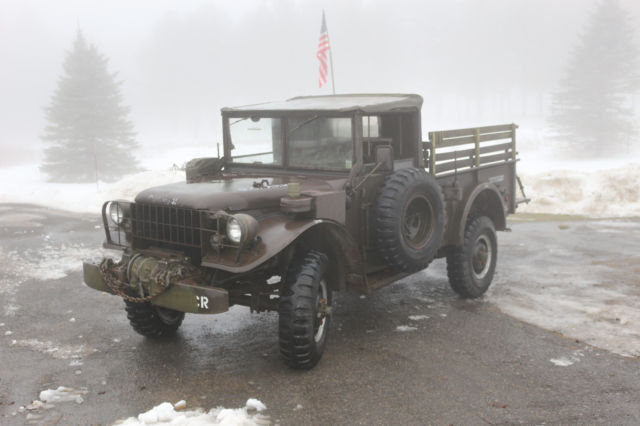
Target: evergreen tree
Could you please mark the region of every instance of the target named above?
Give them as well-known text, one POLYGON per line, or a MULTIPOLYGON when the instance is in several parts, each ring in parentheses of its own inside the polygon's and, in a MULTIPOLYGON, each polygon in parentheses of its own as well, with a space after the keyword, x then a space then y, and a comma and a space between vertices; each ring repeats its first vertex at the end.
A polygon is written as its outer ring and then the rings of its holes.
POLYGON ((617 0, 603 0, 597 7, 580 38, 567 66, 565 76, 561 81, 561 89, 553 95, 552 114, 549 122, 557 133, 557 138, 565 142, 573 152, 583 157, 597 157, 614 155, 627 151, 631 140, 635 138, 637 131, 634 116, 634 96, 640 87, 639 62, 639 53, 635 38, 634 27, 628 14, 617 0))
POLYGON ((137 169, 137 163, 132 153, 137 146, 132 122, 128 120, 129 107, 124 106, 120 88, 122 82, 116 79, 118 73, 110 73, 108 69, 108 60, 92 45, 87 43, 81 31, 78 31, 72 50, 67 55, 63 65, 64 73, 59 79, 57 88, 52 96, 50 106, 44 109, 48 123, 42 137, 47 145, 41 170, 48 175, 50 181, 67 182, 86 182, 98 179, 107 181, 114 180, 137 169))

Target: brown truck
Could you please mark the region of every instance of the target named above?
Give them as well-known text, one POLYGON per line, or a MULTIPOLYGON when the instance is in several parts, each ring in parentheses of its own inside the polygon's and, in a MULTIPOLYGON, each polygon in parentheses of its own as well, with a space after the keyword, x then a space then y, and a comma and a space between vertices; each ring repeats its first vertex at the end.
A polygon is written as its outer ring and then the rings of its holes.
POLYGON ((349 290, 365 294, 427 267, 434 258, 446 257, 450 287, 463 298, 481 297, 492 281, 497 261, 496 230, 506 230, 506 216, 516 210, 516 131, 513 124, 429 133, 429 142, 422 141, 421 115, 422 97, 411 94, 358 94, 291 98, 286 101, 223 109, 223 156, 197 159, 186 164, 186 182, 153 187, 140 192, 133 202, 115 200, 103 204, 102 215, 106 236, 105 247, 124 251, 120 260, 104 259, 99 265, 84 263, 84 281, 89 287, 124 297, 128 317, 134 330, 147 337, 164 337, 178 330, 186 313, 214 314, 225 312, 231 305, 243 305, 256 312, 279 311, 279 342, 282 359, 292 367, 311 368, 318 363, 325 348, 334 292, 349 290))

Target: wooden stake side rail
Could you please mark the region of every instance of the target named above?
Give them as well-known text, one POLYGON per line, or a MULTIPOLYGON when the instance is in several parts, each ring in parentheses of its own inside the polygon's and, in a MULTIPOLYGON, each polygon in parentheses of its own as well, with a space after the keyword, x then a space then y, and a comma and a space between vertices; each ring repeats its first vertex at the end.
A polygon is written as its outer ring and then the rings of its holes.
POLYGON ((443 131, 429 132, 429 141, 423 143, 423 149, 428 152, 430 174, 441 175, 504 162, 515 161, 517 153, 515 147, 517 125, 512 124, 443 131))

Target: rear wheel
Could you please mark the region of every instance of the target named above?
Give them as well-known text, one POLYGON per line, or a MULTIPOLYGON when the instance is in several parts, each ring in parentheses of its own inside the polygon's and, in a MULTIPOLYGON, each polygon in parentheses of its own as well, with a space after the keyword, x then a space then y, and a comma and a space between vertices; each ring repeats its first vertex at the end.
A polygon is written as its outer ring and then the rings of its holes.
POLYGON ((457 294, 464 298, 477 298, 484 294, 491 283, 495 270, 497 259, 497 239, 494 224, 488 217, 482 216, 468 221, 465 231, 464 240, 462 247, 454 247, 447 257, 447 269, 449 281, 452 288, 457 294))
POLYGON ((136 332, 144 336, 152 338, 161 338, 175 333, 182 323, 185 313, 169 309, 155 306, 148 302, 142 303, 137 303, 125 301, 127 316, 132 327, 136 332))
POLYGON ((290 272, 285 280, 279 302, 279 342, 281 355, 286 364, 294 368, 311 369, 318 363, 325 349, 328 329, 332 292, 326 280, 326 272, 328 264, 327 256, 317 251, 312 250, 295 259, 290 272))

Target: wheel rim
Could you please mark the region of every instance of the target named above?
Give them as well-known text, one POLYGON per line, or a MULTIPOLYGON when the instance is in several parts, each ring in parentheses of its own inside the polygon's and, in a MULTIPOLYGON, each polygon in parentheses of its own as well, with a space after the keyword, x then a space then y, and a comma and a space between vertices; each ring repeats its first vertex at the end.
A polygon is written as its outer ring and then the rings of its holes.
POLYGON ((429 240, 432 230, 433 208, 430 201, 423 194, 416 194, 410 199, 404 212, 402 224, 402 234, 407 244, 415 249, 419 249, 425 246, 429 240))
POLYGON ((154 306, 155 310, 158 316, 164 324, 170 325, 174 324, 179 321, 182 314, 182 312, 176 311, 171 309, 159 307, 160 306, 154 306))
POLYGON ((323 337, 327 322, 326 316, 324 308, 328 303, 328 296, 327 285, 325 280, 321 280, 319 284, 319 290, 318 295, 316 299, 316 317, 314 323, 314 339, 316 343, 320 342, 323 337))
POLYGON ((487 236, 485 235, 480 235, 475 241, 472 252, 472 271, 475 278, 482 279, 486 276, 491 266, 492 258, 492 246, 487 236))

